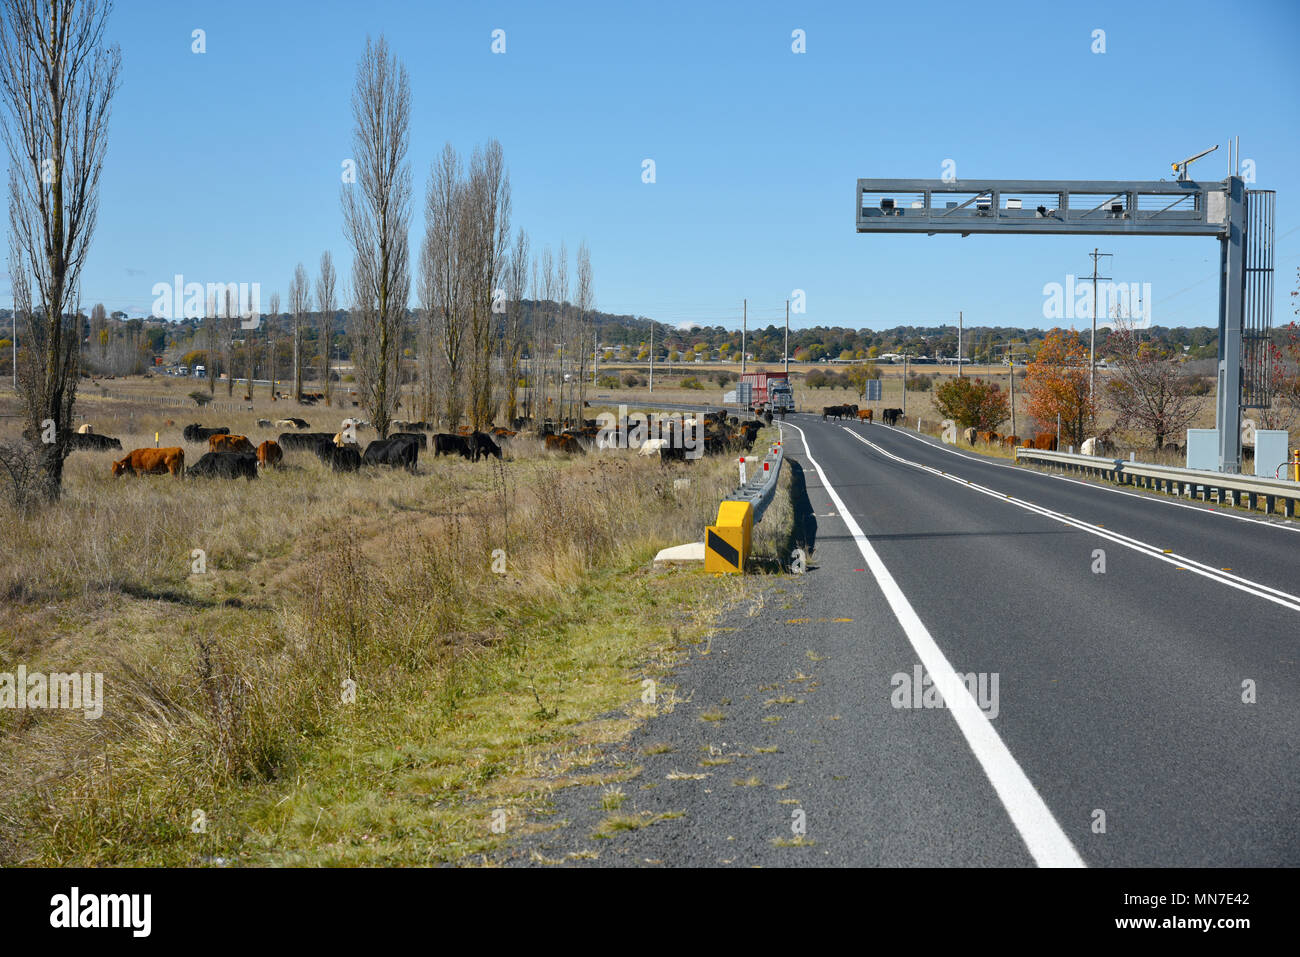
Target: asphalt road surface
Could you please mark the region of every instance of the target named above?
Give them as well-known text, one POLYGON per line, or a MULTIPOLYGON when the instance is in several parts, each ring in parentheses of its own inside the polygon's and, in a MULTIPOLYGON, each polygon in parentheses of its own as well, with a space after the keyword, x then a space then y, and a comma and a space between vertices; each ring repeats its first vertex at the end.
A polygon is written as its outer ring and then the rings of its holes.
POLYGON ((1199 504, 1089 483, 991 461, 902 429, 794 415, 782 425, 809 564, 805 573, 756 582, 754 601, 728 614, 708 646, 695 649, 672 678, 679 703, 604 758, 604 772, 625 771, 617 813, 644 826, 615 831, 608 826, 611 800, 599 786, 556 790, 542 832, 512 843, 508 862, 566 861, 599 865, 1300 866, 1300 649, 1300 526, 1199 504))

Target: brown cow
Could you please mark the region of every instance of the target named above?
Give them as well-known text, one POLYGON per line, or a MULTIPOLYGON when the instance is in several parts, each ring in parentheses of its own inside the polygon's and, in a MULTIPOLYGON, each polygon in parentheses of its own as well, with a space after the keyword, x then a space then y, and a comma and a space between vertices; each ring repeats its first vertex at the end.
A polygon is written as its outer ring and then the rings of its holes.
POLYGON ((112 473, 115 478, 125 474, 162 474, 169 473, 178 478, 184 477, 184 450, 178 447, 165 448, 146 448, 133 450, 123 459, 112 464, 112 473))
POLYGON ((1039 450, 1057 451, 1057 439, 1054 433, 1037 433, 1034 438, 1034 449, 1039 450))
POLYGON ((1020 447, 1027 449, 1034 449, 1034 440, 1027 438, 1021 442, 1020 447))
POLYGON ((236 452, 255 453, 256 449, 246 436, 240 435, 213 435, 208 438, 210 452, 236 452))
POLYGON ((559 435, 548 435, 544 437, 546 450, 561 451, 570 454, 584 454, 585 450, 574 436, 565 434, 559 435))
POLYGON ((864 409, 858 411, 857 416, 860 421, 869 422, 873 421, 873 409, 864 409))
POLYGON ((998 438, 997 433, 990 431, 982 431, 979 436, 981 440, 987 444, 993 444, 997 442, 998 438))
POLYGON ((263 468, 279 466, 282 460, 282 450, 278 443, 267 439, 259 445, 256 451, 258 462, 263 468))
POLYGON ((1020 440, 1018 436, 1012 435, 1006 435, 1002 437, 1002 444, 1007 448, 1014 449, 1019 444, 1020 440))

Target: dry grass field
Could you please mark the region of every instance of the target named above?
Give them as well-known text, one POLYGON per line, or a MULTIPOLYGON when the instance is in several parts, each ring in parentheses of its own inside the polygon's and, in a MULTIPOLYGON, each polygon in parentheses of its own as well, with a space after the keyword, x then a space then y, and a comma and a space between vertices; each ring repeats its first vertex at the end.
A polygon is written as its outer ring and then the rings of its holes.
MULTIPOLYGON (((510 833, 549 790, 579 780, 603 743, 617 739, 654 710, 674 707, 670 691, 653 706, 641 704, 641 686, 705 636, 716 613, 748 593, 745 580, 648 567, 657 548, 698 539, 735 479, 729 456, 669 465, 622 450, 566 459, 521 436, 506 446, 504 461, 472 462, 422 453, 417 474, 381 469, 335 475, 308 453, 287 453, 286 465, 253 481, 110 477, 111 453, 75 452, 68 462, 62 501, 26 514, 4 505, 0 532, 0 671, 101 672, 104 680, 104 716, 88 721, 80 711, 0 710, 0 865, 354 864, 459 861, 503 839, 491 827, 495 811, 510 833), (195 572, 195 549, 203 550, 205 570, 195 572)), ((227 425, 257 442, 276 433, 254 422, 298 413, 320 432, 337 428, 338 409, 289 409, 262 398, 251 412, 226 413, 155 407, 150 400, 181 391, 154 379, 102 383, 132 400, 105 399, 84 387, 77 408, 99 433, 120 437, 125 448, 182 445, 191 464, 205 449, 180 440, 184 424, 227 425)), ((760 559, 782 550, 791 508, 775 506, 755 537, 760 559)), ((0 438, 14 437, 19 419, 0 418, 0 438)), ((0 394, 0 413, 15 413, 12 395, 0 394)))

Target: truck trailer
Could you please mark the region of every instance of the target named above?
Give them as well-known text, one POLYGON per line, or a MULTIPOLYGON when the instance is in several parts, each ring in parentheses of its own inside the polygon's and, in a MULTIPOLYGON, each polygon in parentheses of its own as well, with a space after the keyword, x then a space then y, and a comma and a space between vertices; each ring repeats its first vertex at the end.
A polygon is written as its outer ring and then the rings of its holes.
POLYGON ((775 414, 783 415, 794 410, 793 392, 787 372, 746 372, 742 376, 741 384, 750 386, 747 406, 751 412, 764 411, 775 414))

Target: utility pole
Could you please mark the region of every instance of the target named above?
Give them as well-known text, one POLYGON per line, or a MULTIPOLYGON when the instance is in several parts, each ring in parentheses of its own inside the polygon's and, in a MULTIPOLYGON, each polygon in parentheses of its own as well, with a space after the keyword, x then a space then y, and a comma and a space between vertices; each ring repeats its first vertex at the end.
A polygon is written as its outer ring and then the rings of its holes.
POLYGON ((904 357, 903 393, 902 398, 902 407, 904 422, 906 422, 906 400, 907 386, 908 368, 909 354, 905 352, 904 357))
POLYGON ((1016 436, 1015 415, 1014 371, 1014 351, 1010 346, 1008 350, 1009 380, 1011 434, 1016 436))
POLYGON ((650 360, 649 383, 649 392, 653 393, 654 354, 654 320, 650 321, 650 345, 649 356, 650 360))
POLYGON ((790 300, 786 299, 786 306, 785 334, 784 347, 784 370, 786 374, 788 384, 788 367, 789 353, 788 346, 789 326, 790 300))
POLYGON ((742 383, 746 368, 746 341, 747 319, 747 298, 743 302, 742 325, 742 383))
POLYGON ((958 378, 962 378, 962 354, 963 313, 959 310, 959 323, 957 345, 957 354, 958 378))
POLYGON ((1092 324, 1090 344, 1089 377, 1089 398, 1093 398, 1095 369, 1095 343, 1097 323, 1097 284, 1099 279, 1110 281, 1110 277, 1100 277, 1097 270, 1099 257, 1109 256, 1113 254, 1101 254, 1098 249, 1094 247, 1094 252, 1090 254, 1094 262, 1094 267, 1092 277, 1093 294, 1092 299, 1092 324))

